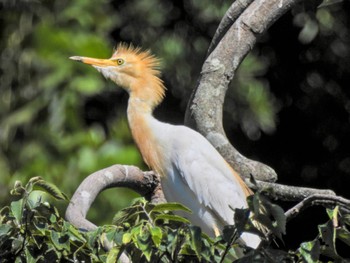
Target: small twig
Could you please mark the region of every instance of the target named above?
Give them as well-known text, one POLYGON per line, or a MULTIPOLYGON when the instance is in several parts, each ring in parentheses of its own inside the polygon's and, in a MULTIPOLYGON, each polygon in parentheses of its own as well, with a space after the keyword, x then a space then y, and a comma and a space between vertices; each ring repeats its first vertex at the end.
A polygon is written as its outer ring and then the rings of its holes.
POLYGON ((318 205, 326 206, 326 207, 339 205, 341 210, 342 210, 346 213, 350 213, 350 200, 344 198, 339 196, 327 195, 316 194, 308 197, 303 200, 293 207, 287 211, 285 213, 287 220, 288 221, 296 216, 307 208, 311 206, 318 205))

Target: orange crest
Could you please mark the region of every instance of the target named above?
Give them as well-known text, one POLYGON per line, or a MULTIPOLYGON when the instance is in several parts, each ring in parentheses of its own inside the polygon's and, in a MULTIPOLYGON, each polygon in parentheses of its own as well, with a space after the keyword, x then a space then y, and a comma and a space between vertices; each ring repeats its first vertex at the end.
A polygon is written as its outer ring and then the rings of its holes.
POLYGON ((121 58, 130 65, 128 73, 130 75, 132 75, 138 80, 137 85, 132 86, 133 95, 136 97, 143 98, 147 100, 152 101, 152 107, 158 105, 162 100, 164 96, 165 88, 163 82, 159 77, 161 73, 159 69, 160 64, 160 60, 156 57, 148 50, 144 51, 137 47, 123 43, 117 45, 111 59, 117 59, 121 58))
POLYGON ((131 61, 138 64, 143 66, 143 70, 150 70, 153 75, 159 76, 161 72, 160 72, 159 68, 161 63, 160 61, 161 60, 156 57, 148 50, 143 51, 140 47, 135 47, 131 44, 129 45, 123 42, 118 44, 112 56, 115 59, 119 57, 125 57, 129 58, 127 60, 131 62, 131 61))

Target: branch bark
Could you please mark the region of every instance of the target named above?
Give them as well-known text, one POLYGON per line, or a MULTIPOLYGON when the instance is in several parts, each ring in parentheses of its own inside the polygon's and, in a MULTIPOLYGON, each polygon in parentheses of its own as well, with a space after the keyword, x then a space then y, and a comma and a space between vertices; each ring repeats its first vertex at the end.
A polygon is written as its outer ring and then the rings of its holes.
POLYGON ((319 194, 315 194, 310 196, 309 196, 287 211, 285 213, 287 220, 288 221, 295 217, 310 206, 319 205, 327 207, 328 206, 334 206, 338 205, 340 206, 340 210, 345 212, 346 213, 350 213, 350 200, 337 196, 319 194))
POLYGON ((113 166, 100 170, 88 176, 79 186, 75 192, 67 208, 65 217, 70 222, 77 227, 90 231, 95 229, 98 227, 86 219, 87 213, 99 193, 106 189, 116 187, 127 187, 135 191, 155 203, 166 202, 161 189, 158 176, 153 172, 144 172, 135 166, 119 165, 113 165, 113 166))
POLYGON ((300 187, 285 185, 274 183, 259 181, 252 182, 249 180, 245 180, 246 183, 250 188, 259 192, 273 200, 287 201, 292 202, 298 202, 308 197, 313 195, 332 196, 336 196, 335 192, 331 190, 316 189, 314 188, 300 187))
POLYGON ((242 13, 254 0, 236 0, 230 7, 225 14, 220 22, 220 23, 214 35, 210 45, 207 52, 207 56, 209 56, 213 51, 222 38, 232 25, 238 18, 242 13))
POLYGON ((228 140, 224 130, 222 120, 224 100, 228 86, 233 77, 239 65, 254 45, 258 36, 266 31, 269 26, 287 11, 299 0, 256 0, 254 1, 244 0, 234 2, 224 17, 214 37, 209 49, 209 55, 204 63, 197 87, 195 89, 189 102, 186 113, 185 124, 192 127, 197 130, 205 136, 233 167, 237 171, 245 178, 249 178, 252 173, 258 180, 274 182, 277 178, 276 172, 270 167, 262 163, 248 159, 240 153, 234 147, 228 140))

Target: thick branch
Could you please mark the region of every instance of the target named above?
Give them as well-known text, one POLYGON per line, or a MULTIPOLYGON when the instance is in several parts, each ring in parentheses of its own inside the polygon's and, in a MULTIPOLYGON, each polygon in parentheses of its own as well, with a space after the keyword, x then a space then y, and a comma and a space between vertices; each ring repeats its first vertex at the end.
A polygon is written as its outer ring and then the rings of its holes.
POLYGON ((268 166, 261 163, 248 159, 239 153, 231 144, 228 140, 224 131, 222 121, 223 105, 228 85, 232 79, 236 70, 241 62, 255 44, 257 36, 262 33, 276 20, 289 9, 297 0, 273 0, 269 1, 261 0, 255 0, 249 5, 249 1, 243 1, 247 6, 238 4, 230 8, 230 12, 226 15, 217 32, 210 49, 214 48, 217 41, 225 30, 227 31, 216 47, 210 54, 204 63, 198 85, 193 94, 187 108, 185 121, 186 125, 192 126, 205 136, 218 150, 224 157, 243 177, 249 178, 252 173, 256 179, 266 181, 275 181, 277 176, 274 170, 268 166), (233 17, 235 21, 228 30, 226 26, 230 24, 229 14, 235 14, 233 17))
POLYGON ((253 1, 254 0, 236 0, 230 7, 226 12, 219 25, 208 49, 207 55, 210 55, 222 38, 228 30, 237 19, 242 13, 253 1))
POLYGON ((119 165, 113 165, 113 166, 100 170, 88 176, 79 186, 73 196, 70 203, 67 208, 66 213, 66 219, 77 227, 90 231, 96 229, 96 225, 87 220, 86 217, 88 211, 99 193, 106 189, 114 187, 127 187, 139 193, 152 201, 157 203, 165 201, 159 182, 158 176, 152 172, 144 172, 135 166, 119 165))
POLYGON ((256 190, 260 192, 271 199, 275 200, 295 202, 298 202, 308 197, 314 195, 333 196, 337 195, 332 190, 314 189, 315 188, 300 187, 284 185, 276 183, 265 182, 261 181, 256 181, 253 183, 249 180, 244 180, 250 188, 256 190))

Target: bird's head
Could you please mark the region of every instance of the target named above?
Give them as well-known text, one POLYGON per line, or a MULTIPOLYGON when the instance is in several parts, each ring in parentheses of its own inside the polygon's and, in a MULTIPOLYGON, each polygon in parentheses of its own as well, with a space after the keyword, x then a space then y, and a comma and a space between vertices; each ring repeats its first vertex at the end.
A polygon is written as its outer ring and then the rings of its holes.
POLYGON ((100 59, 77 56, 70 57, 70 59, 91 65, 104 75, 105 77, 110 79, 118 85, 128 91, 132 97, 144 100, 154 106, 158 105, 164 97, 165 88, 161 79, 159 78, 160 72, 158 68, 160 63, 158 59, 148 51, 143 51, 139 48, 135 48, 131 45, 127 45, 123 43, 118 45, 111 58, 107 59, 100 59))

